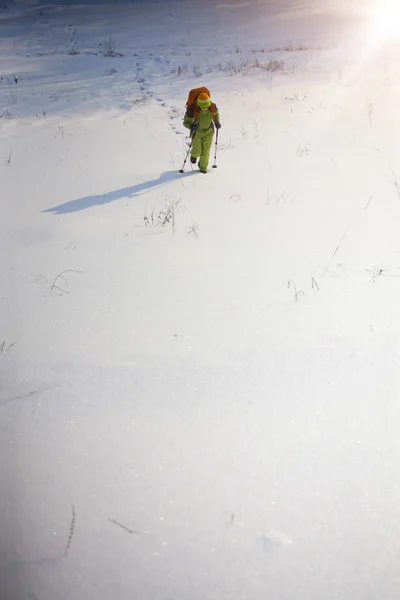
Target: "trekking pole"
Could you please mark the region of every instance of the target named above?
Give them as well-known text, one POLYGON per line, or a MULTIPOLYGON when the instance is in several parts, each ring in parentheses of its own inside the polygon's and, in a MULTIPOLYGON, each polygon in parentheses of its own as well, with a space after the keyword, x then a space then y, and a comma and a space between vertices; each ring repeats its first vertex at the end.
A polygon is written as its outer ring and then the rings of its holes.
POLYGON ((217 154, 218 136, 218 134, 219 130, 217 129, 216 133, 215 150, 214 161, 213 168, 217 168, 216 160, 217 154))
POLYGON ((184 173, 184 170, 186 163, 187 160, 192 147, 194 137, 195 133, 191 138, 191 141, 185 157, 184 162, 181 169, 179 171, 180 173, 184 173))

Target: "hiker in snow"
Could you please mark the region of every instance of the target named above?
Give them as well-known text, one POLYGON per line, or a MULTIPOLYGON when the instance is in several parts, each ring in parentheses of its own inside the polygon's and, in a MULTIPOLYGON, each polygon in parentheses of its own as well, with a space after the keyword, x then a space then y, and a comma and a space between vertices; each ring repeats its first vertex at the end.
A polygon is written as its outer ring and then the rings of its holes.
POLYGON ((190 129, 192 139, 191 154, 190 160, 194 165, 199 157, 199 168, 202 173, 207 173, 209 158, 214 132, 214 125, 217 130, 221 127, 219 113, 217 107, 211 100, 209 94, 202 91, 192 103, 188 102, 186 112, 183 123, 186 128, 190 129))

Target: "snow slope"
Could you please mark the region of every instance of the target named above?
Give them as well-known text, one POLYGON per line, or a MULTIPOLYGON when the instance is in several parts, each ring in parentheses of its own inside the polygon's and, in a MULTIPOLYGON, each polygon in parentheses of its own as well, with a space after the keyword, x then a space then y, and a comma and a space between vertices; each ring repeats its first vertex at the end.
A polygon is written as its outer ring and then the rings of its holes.
POLYGON ((397 115, 400 95, 399 37, 378 30, 374 3, 274 0, 106 2, 15 1, 0 17, 0 600, 132 600, 332 600, 394 600, 399 591, 400 327, 400 176, 397 115), (216 168, 203 176, 187 164, 185 175, 178 175, 188 144, 182 118, 188 89, 207 84, 222 114, 216 168), (101 55, 110 40, 116 57, 101 55))

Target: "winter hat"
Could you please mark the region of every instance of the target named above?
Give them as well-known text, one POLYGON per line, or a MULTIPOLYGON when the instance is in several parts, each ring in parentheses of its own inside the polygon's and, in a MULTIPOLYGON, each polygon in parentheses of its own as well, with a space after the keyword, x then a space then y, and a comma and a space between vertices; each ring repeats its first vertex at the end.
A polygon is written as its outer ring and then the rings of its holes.
POLYGON ((205 93, 200 93, 197 99, 197 106, 200 108, 208 108, 211 104, 211 100, 209 96, 205 93))

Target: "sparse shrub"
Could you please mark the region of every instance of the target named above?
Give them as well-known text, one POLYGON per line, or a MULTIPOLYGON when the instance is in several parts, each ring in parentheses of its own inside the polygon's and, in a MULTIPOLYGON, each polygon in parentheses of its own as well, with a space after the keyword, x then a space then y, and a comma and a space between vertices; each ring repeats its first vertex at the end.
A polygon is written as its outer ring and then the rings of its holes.
POLYGON ((144 217, 144 222, 146 226, 152 226, 154 227, 156 223, 156 217, 154 213, 155 213, 155 205, 149 214, 145 213, 143 219, 144 217))
POLYGON ((310 149, 307 144, 302 142, 299 145, 297 148, 297 156, 299 157, 306 156, 310 154, 310 149))
POLYGON ((83 271, 72 269, 66 269, 56 275, 52 283, 51 284, 47 277, 42 274, 35 275, 37 283, 44 283, 50 292, 53 293, 56 289, 59 293, 59 295, 69 294, 69 292, 63 288, 60 287, 61 284, 65 287, 68 283, 67 279, 65 276, 66 273, 83 273, 83 271), (58 283, 60 280, 60 286, 58 283))
POLYGON ((225 66, 222 70, 231 74, 231 75, 236 74, 243 73, 241 74, 246 74, 248 70, 251 63, 251 61, 244 62, 238 63, 232 60, 233 61, 228 61, 225 66))
POLYGON ((198 238, 198 231, 199 227, 197 223, 192 223, 194 224, 191 224, 188 230, 188 235, 190 235, 192 237, 198 238))
POLYGON ((305 51, 309 49, 304 45, 302 43, 295 45, 294 46, 292 42, 290 42, 283 47, 283 51, 288 52, 290 52, 305 51))
POLYGON ((12 118, 12 114, 9 110, 5 109, 0 115, 0 118, 3 118, 8 120, 12 118))
POLYGON ((68 551, 69 549, 75 532, 76 514, 75 506, 71 503, 71 517, 69 530, 68 537, 64 553, 64 557, 67 556, 68 551))
POLYGON ((284 61, 282 60, 271 60, 261 66, 263 69, 270 72, 274 72, 283 71, 284 69, 284 61))
POLYGON ((199 65, 198 64, 193 66, 193 72, 197 78, 202 76, 202 73, 199 65))
POLYGON ((114 40, 113 40, 111 35, 109 35, 109 36, 104 42, 100 44, 100 48, 101 54, 105 57, 120 57, 123 55, 120 53, 116 52, 116 48, 114 40))
POLYGON ((81 53, 81 49, 77 47, 73 47, 69 49, 68 54, 69 55, 73 56, 78 55, 81 53))
POLYGON ((117 71, 117 69, 113 68, 107 68, 109 69, 105 69, 104 74, 104 75, 109 76, 115 74, 117 71))
POLYGON ((284 46, 279 46, 260 50, 263 52, 273 53, 274 52, 296 52, 307 51, 311 50, 320 49, 315 47, 311 48, 306 46, 302 43, 295 45, 291 42, 288 43, 283 45, 284 46))
POLYGON ((181 65, 179 65, 171 70, 171 74, 175 74, 178 76, 180 76, 188 71, 188 65, 189 64, 185 63, 181 65))
MULTIPOLYGON (((17 99, 12 89, 10 79, 8 76, 7 80, 10 92, 12 98, 12 102, 13 104, 17 104, 17 99)), ((18 83, 18 79, 14 74, 13 81, 16 85, 18 83)))
POLYGON ((0 353, 5 353, 9 351, 15 344, 15 341, 10 344, 7 345, 6 341, 2 341, 4 342, 0 343, 0 353))
POLYGON ((303 296, 305 296, 303 290, 297 290, 297 288, 294 281, 289 279, 287 287, 290 288, 292 285, 294 292, 294 301, 297 302, 300 295, 303 296))
POLYGON ((264 62, 257 58, 258 59, 240 62, 236 62, 233 60, 228 61, 224 64, 222 63, 218 63, 213 66, 213 69, 225 72, 231 75, 240 74, 244 76, 249 74, 252 69, 259 69, 271 72, 284 71, 284 60, 272 60, 264 62))
POLYGON ((149 100, 149 95, 145 93, 147 92, 142 91, 141 96, 132 100, 132 104, 135 105, 144 104, 148 102, 149 100))
POLYGON ((158 218, 158 224, 163 230, 166 225, 170 224, 173 232, 175 233, 176 218, 177 214, 186 209, 181 204, 181 200, 175 200, 167 196, 165 200, 166 204, 164 208, 159 211, 158 218))
POLYGON ((167 196, 165 199, 165 205, 155 215, 155 207, 150 211, 152 212, 144 214, 144 225, 153 227, 158 226, 163 230, 170 223, 173 232, 175 233, 176 218, 178 213, 187 209, 181 204, 181 199, 175 200, 167 196))

